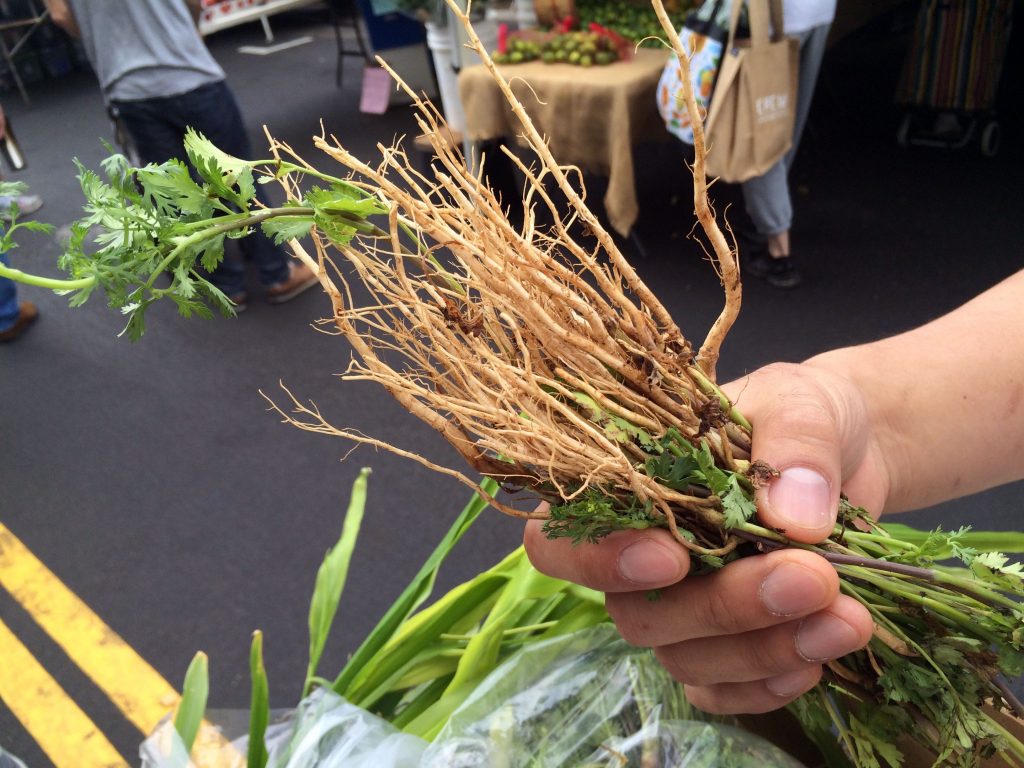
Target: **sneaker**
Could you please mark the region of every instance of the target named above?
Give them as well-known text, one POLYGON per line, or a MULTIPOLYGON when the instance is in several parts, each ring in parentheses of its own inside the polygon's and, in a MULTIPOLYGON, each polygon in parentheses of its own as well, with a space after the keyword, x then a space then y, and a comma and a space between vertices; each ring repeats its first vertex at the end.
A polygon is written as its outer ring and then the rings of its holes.
POLYGON ((318 277, 310 267, 300 262, 291 262, 289 276, 287 280, 267 288, 266 293, 267 301, 272 304, 280 304, 290 301, 319 282, 318 277))
POLYGON ((791 256, 774 258, 765 252, 759 252, 751 255, 741 266, 746 272, 764 280, 775 288, 786 289, 793 288, 801 284, 802 277, 791 256))
POLYGON ((19 216, 29 215, 39 210, 43 204, 42 198, 38 195, 29 195, 7 196, 0 195, 0 216, 3 220, 10 221, 13 216, 13 206, 17 206, 19 216))
POLYGON ((229 298, 233 305, 234 310, 236 314, 240 313, 246 310, 248 306, 248 294, 244 291, 239 292, 239 293, 229 296, 229 298))
POLYGON ((0 332, 0 342, 8 342, 13 341, 20 337, 37 319, 39 314, 35 305, 31 302, 25 301, 20 304, 19 309, 19 313, 13 325, 7 330, 0 332))

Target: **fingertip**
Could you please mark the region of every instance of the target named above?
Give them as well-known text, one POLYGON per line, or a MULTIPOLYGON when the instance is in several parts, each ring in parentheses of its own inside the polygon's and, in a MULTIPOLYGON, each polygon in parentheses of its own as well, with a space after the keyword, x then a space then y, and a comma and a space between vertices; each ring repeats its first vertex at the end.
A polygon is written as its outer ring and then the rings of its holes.
POLYGON ((813 468, 802 466, 792 466, 781 470, 779 476, 772 479, 767 486, 758 491, 759 515, 763 522, 779 530, 792 540, 807 543, 816 543, 828 537, 832 532, 836 523, 838 507, 838 492, 823 473, 813 468))
POLYGON ((765 680, 764 684, 770 694, 778 698, 780 706, 788 703, 812 689, 819 683, 823 673, 822 665, 814 665, 807 668, 779 675, 765 680))
POLYGON ((821 681, 823 670, 822 665, 810 665, 802 669, 762 680, 743 683, 723 683, 706 686, 685 685, 686 699, 694 706, 705 712, 722 715, 761 715, 780 709, 811 690, 821 681))
POLYGON ((641 531, 618 531, 607 536, 596 543, 583 543, 575 545, 567 539, 550 539, 543 533, 541 521, 528 521, 524 533, 524 546, 531 563, 540 571, 551 576, 564 579, 606 592, 625 592, 666 587, 682 579, 688 571, 689 557, 685 549, 675 542, 667 531, 656 529, 641 531))
POLYGON ((765 555, 765 560, 773 564, 760 584, 758 595, 763 606, 771 615, 784 618, 803 616, 822 609, 834 602, 839 593, 839 580, 834 568, 819 555, 793 548, 765 555))
POLYGON ((839 595, 833 605, 833 609, 836 613, 844 616, 858 635, 859 644, 858 649, 868 645, 875 631, 875 621, 868 609, 856 599, 848 595, 839 595))
POLYGON ((618 574, 626 581, 638 588, 650 589, 668 586, 681 580, 688 573, 689 557, 683 548, 672 540, 666 541, 650 536, 642 536, 620 550, 616 564, 618 574))

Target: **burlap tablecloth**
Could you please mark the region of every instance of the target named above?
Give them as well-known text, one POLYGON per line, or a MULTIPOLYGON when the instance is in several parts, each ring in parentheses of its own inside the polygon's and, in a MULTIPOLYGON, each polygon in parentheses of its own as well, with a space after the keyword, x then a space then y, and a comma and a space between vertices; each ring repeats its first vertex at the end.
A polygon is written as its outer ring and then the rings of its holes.
MULTIPOLYGON (((608 187, 604 201, 609 222, 618 233, 627 235, 638 217, 638 207, 634 178, 632 147, 637 141, 667 137, 667 132, 657 110, 655 96, 658 80, 669 54, 667 50, 641 49, 630 61, 586 68, 565 64, 546 64, 538 61, 499 67, 539 131, 548 137, 551 150, 557 162, 608 176, 608 187)), ((462 69, 458 78, 459 92, 465 110, 468 139, 474 142, 521 134, 519 122, 484 66, 477 65, 462 69)))

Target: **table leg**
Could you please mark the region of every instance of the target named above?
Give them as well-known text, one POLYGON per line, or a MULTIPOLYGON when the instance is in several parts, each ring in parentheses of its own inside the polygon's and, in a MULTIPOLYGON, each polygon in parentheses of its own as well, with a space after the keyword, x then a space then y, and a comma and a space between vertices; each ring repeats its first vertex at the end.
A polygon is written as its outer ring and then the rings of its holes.
POLYGON ((268 43, 273 42, 274 38, 273 32, 270 25, 269 18, 265 15, 259 17, 265 36, 265 38, 268 43))
POLYGON ((15 64, 13 55, 2 36, 0 36, 0 57, 2 57, 4 63, 13 80, 15 85, 25 104, 30 104, 30 99, 15 64))

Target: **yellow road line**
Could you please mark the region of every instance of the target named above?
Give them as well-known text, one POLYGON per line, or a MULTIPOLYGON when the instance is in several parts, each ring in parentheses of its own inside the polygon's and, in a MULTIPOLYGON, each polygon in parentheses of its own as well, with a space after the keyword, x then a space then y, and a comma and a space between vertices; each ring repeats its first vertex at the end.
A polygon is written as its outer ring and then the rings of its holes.
POLYGON ((128 764, 91 720, 18 640, 4 623, 0 620, 0 697, 54 764, 60 768, 127 768, 128 764))
MULTIPOLYGON (((173 686, 100 618, 54 574, 5 526, 0 522, 0 585, 20 603, 78 667, 103 691, 134 726, 145 735, 150 734, 160 720, 176 707, 180 696, 173 686)), ((197 753, 218 753, 226 743, 216 730, 204 722, 193 757, 200 767, 220 764, 221 758, 201 758, 197 753)))

